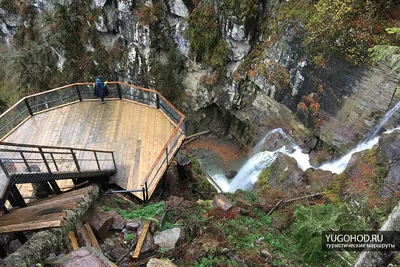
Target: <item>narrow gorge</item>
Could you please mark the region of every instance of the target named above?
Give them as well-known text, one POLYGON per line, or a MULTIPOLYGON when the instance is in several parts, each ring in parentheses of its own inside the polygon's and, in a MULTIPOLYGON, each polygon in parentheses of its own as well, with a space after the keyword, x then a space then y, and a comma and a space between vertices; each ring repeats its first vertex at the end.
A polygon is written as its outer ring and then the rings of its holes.
POLYGON ((400 194, 400 86, 399 82, 400 28, 400 1, 358 0, 192 0, 25 0, 0 0, 0 112, 5 111, 24 96, 77 82, 93 82, 100 75, 104 81, 117 81, 157 90, 185 115, 186 136, 207 133, 186 141, 166 172, 166 186, 150 205, 165 205, 165 212, 161 220, 183 228, 187 237, 175 252, 156 251, 161 258, 175 258, 178 266, 352 266, 388 266, 399 266, 400 260, 395 253, 376 264, 366 252, 350 251, 321 251, 321 231, 377 231, 386 225, 395 225, 389 230, 398 231, 396 209, 400 194), (229 211, 216 210, 209 201, 221 193, 234 205, 229 211), (180 159, 189 163, 191 170, 182 170, 180 159), (172 197, 183 197, 182 202, 169 204, 172 197))

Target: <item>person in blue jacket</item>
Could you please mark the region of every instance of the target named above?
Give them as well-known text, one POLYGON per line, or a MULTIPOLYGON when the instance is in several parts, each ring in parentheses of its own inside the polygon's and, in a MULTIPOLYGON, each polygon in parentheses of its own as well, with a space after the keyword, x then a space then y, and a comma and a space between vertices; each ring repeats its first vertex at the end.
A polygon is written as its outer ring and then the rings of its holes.
POLYGON ((107 95, 108 97, 108 89, 106 84, 102 81, 100 77, 97 77, 95 81, 94 92, 94 93, 96 97, 100 97, 102 104, 106 103, 105 102, 104 99, 107 95))

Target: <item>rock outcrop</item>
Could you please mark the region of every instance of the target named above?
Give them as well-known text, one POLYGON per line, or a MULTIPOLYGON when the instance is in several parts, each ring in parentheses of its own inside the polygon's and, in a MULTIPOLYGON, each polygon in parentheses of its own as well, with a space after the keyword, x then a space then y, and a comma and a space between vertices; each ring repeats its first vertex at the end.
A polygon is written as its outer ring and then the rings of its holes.
POLYGON ((280 16, 281 1, 274 0, 262 5, 252 5, 253 10, 231 10, 228 4, 223 1, 211 1, 216 15, 216 26, 224 49, 223 68, 214 68, 204 63, 204 55, 196 56, 190 49, 192 44, 188 36, 189 20, 196 9, 194 4, 189 1, 173 0, 162 3, 140 0, 136 2, 121 0, 114 1, 94 0, 77 8, 72 1, 60 0, 56 1, 37 1, 33 4, 28 4, 24 14, 12 6, 0 9, 0 28, 5 42, 20 32, 24 33, 18 37, 20 42, 29 37, 29 32, 41 27, 35 25, 45 13, 55 17, 60 10, 77 12, 77 17, 85 22, 79 24, 81 33, 72 35, 83 48, 76 52, 65 44, 51 45, 52 56, 57 61, 58 71, 70 79, 93 79, 93 73, 103 72, 107 79, 117 79, 139 85, 156 88, 181 107, 187 117, 187 130, 189 134, 200 130, 209 129, 220 135, 230 134, 246 146, 252 147, 266 131, 281 127, 286 133, 292 133, 297 143, 302 144, 313 135, 342 153, 354 146, 389 108, 400 99, 397 74, 384 64, 356 67, 333 58, 326 61, 325 68, 318 68, 303 47, 305 29, 301 23, 290 21, 279 26, 281 30, 274 32, 276 18, 280 16))

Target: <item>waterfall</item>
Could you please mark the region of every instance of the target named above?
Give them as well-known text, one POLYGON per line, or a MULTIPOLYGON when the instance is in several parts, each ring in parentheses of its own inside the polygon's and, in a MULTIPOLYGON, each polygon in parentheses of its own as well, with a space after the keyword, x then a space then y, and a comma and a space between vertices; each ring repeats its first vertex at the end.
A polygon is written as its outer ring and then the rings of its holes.
POLYGON ((232 181, 230 185, 229 191, 234 193, 237 189, 250 190, 255 182, 257 181, 258 177, 262 171, 264 169, 272 164, 275 160, 278 154, 277 152, 286 152, 285 146, 279 150, 274 152, 266 151, 257 153, 253 156, 247 160, 247 161, 239 171, 232 181))
POLYGON ((370 140, 375 138, 381 129, 397 111, 400 110, 400 100, 392 109, 388 111, 380 122, 374 128, 366 137, 365 140, 370 140))
POLYGON ((264 144, 265 140, 270 136, 275 133, 279 133, 284 137, 286 137, 287 136, 285 132, 280 128, 276 128, 268 132, 256 145, 252 148, 251 153, 253 155, 257 153, 262 151, 264 144))
MULTIPOLYGON (((238 189, 249 190, 257 180, 262 170, 270 166, 276 159, 280 152, 296 159, 299 168, 304 171, 309 168, 313 168, 310 163, 310 158, 308 154, 302 152, 301 148, 296 145, 291 146, 290 148, 282 147, 281 149, 274 151, 262 151, 263 145, 267 137, 275 133, 279 132, 285 137, 287 136, 280 127, 268 132, 257 144, 252 150, 250 154, 251 156, 241 168, 230 184, 226 182, 226 178, 218 177, 214 177, 218 184, 218 180, 221 181, 222 189, 227 191, 234 192, 238 189)), ((400 108, 400 101, 389 111, 388 111, 378 124, 373 128, 363 141, 345 155, 338 159, 321 165, 318 169, 326 170, 338 174, 342 173, 345 169, 353 154, 365 150, 370 149, 378 143, 379 138, 378 134, 381 129, 400 108)), ((400 129, 400 126, 391 130, 384 132, 389 133, 400 129)))

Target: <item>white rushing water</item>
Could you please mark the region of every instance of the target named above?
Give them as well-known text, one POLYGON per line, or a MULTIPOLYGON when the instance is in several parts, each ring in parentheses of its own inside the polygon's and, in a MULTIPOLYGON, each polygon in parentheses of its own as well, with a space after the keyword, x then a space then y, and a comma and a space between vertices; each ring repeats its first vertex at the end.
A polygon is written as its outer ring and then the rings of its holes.
MULTIPOLYGON (((262 151, 264 143, 267 137, 275 133, 279 132, 285 137, 287 136, 281 128, 277 128, 268 132, 252 150, 250 154, 251 156, 238 172, 232 181, 227 180, 224 174, 216 174, 211 177, 218 183, 223 191, 227 191, 234 192, 238 189, 248 190, 252 188, 262 170, 270 166, 276 159, 280 152, 296 159, 299 168, 304 171, 310 168, 313 168, 310 163, 310 158, 308 154, 302 152, 301 148, 294 144, 290 148, 283 147, 276 151, 262 151)), ((400 100, 391 110, 387 112, 380 122, 373 128, 363 141, 359 143, 356 147, 340 158, 333 161, 325 163, 315 169, 320 169, 330 171, 334 173, 339 174, 343 172, 348 164, 353 154, 365 150, 370 149, 378 143, 379 138, 378 134, 382 128, 396 112, 400 110, 400 100)), ((400 129, 400 126, 391 130, 384 132, 389 133, 400 129)))

